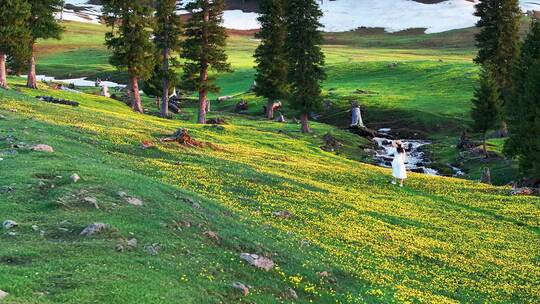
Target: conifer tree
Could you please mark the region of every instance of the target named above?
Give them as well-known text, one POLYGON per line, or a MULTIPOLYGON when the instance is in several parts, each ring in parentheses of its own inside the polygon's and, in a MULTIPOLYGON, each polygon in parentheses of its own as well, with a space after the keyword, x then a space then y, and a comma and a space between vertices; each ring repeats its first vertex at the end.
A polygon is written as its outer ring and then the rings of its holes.
MULTIPOLYGON (((176 70, 170 66, 168 68, 166 72, 169 74, 163 75, 164 72, 163 67, 164 65, 160 59, 162 54, 158 54, 154 68, 151 77, 143 82, 142 89, 145 94, 149 96, 156 96, 156 103, 158 106, 161 113, 162 117, 167 118, 169 117, 168 110, 168 106, 166 107, 167 115, 163 116, 163 108, 162 101, 163 103, 164 85, 164 79, 167 78, 167 88, 166 95, 169 96, 172 94, 175 87, 178 83, 176 70)), ((172 63, 176 66, 177 62, 176 61, 172 63)), ((168 103, 169 99, 167 97, 166 102, 168 103)))
POLYGON ((285 41, 287 33, 284 18, 284 0, 263 0, 260 5, 260 16, 258 20, 261 25, 261 30, 256 34, 256 38, 260 39, 261 43, 257 48, 254 55, 256 64, 255 87, 255 93, 259 96, 264 96, 267 100, 266 115, 268 119, 273 119, 274 113, 273 105, 276 100, 282 98, 286 97, 288 86, 287 77, 288 71, 287 64, 287 58, 285 52, 285 41))
POLYGON ((521 173, 525 176, 540 179, 540 70, 540 21, 534 21, 522 47, 521 55, 516 65, 514 72, 514 89, 511 96, 510 102, 506 107, 510 133, 510 137, 505 146, 505 152, 512 156, 517 156, 519 160, 521 173))
POLYGON ((64 4, 64 0, 27 0, 31 7, 31 15, 28 24, 31 30, 31 38, 30 49, 32 53, 29 62, 29 66, 27 84, 27 88, 37 88, 36 68, 35 51, 35 44, 38 39, 59 39, 64 30, 57 22, 56 16, 62 9, 64 4))
POLYGON ((474 98, 472 99, 473 107, 471 113, 471 115, 474 121, 473 126, 474 130, 482 134, 483 144, 483 149, 486 159, 488 156, 486 141, 486 135, 489 130, 497 127, 500 123, 502 112, 501 97, 496 83, 489 71, 482 71, 479 87, 475 91, 474 98))
POLYGON ((30 29, 28 26, 28 22, 30 15, 30 6, 26 0, 1 0, 0 21, 0 88, 8 88, 7 77, 6 60, 8 56, 15 58, 20 61, 25 61, 29 59, 29 47, 31 39, 30 34, 30 29))
POLYGON ((112 65, 122 70, 127 70, 129 77, 129 87, 133 110, 140 113, 144 112, 139 91, 139 79, 146 79, 150 77, 154 66, 154 47, 151 41, 151 37, 152 17, 153 10, 150 4, 151 0, 130 1, 132 0, 105 0, 103 3, 103 12, 107 25, 112 28, 111 32, 106 34, 106 46, 113 51, 109 60, 112 65))
POLYGON ((160 76, 162 84, 161 87, 162 92, 156 96, 161 96, 161 116, 165 118, 169 116, 168 103, 168 99, 171 86, 173 86, 176 78, 174 68, 178 66, 178 61, 171 57, 171 52, 179 52, 181 48, 182 22, 181 17, 176 12, 177 0, 156 0, 156 12, 155 17, 156 19, 154 33, 154 41, 158 54, 158 62, 162 67, 159 74, 153 77, 160 76))
POLYGON ((520 19, 522 15, 518 0, 481 0, 476 6, 476 11, 475 15, 480 18, 476 26, 481 30, 476 36, 477 46, 479 50, 475 62, 481 65, 492 74, 500 90, 504 103, 507 99, 512 87, 512 76, 513 66, 519 54, 519 41, 520 19))
POLYGON ((291 84, 291 94, 290 98, 291 106, 301 112, 301 132, 306 133, 311 132, 308 119, 309 113, 320 108, 322 102, 321 91, 321 83, 326 77, 325 73, 323 69, 324 63, 324 57, 320 45, 323 41, 322 33, 320 31, 321 24, 319 20, 322 15, 321 10, 315 0, 289 0, 287 4, 285 17, 287 29, 286 48, 288 58, 289 80, 291 84))
POLYGON ((220 72, 227 72, 231 71, 230 65, 227 61, 227 56, 225 52, 226 40, 227 36, 223 24, 223 11, 225 7, 225 0, 195 0, 187 5, 186 9, 191 13, 191 17, 185 27, 185 39, 182 45, 181 57, 185 59, 184 68, 184 72, 182 78, 182 86, 188 91, 198 91, 200 107, 198 117, 198 124, 206 124, 206 115, 208 104, 208 92, 218 92, 219 88, 215 84, 215 77, 209 75, 209 70, 220 72))

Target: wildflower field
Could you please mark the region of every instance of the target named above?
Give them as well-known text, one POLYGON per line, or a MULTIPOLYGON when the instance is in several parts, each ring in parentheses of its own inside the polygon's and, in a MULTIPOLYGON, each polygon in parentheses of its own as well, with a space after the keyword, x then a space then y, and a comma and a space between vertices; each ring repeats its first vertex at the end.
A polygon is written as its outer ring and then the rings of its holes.
MULTIPOLYGON (((389 184, 389 170, 356 161, 369 142, 337 127, 314 122, 314 134, 302 135, 297 124, 268 122, 255 115, 237 115, 229 112, 231 104, 216 104, 211 117, 225 117, 227 124, 220 126, 195 125, 195 104, 188 104, 183 115, 171 120, 133 113, 124 103, 103 97, 52 90, 42 83, 37 91, 25 89, 21 78, 9 78, 12 89, 0 91, 0 221, 11 219, 20 225, 10 230, 0 230, 0 289, 10 294, 3 302, 7 303, 540 303, 540 200, 536 197, 509 197, 509 188, 488 186, 467 180, 412 174, 403 189, 389 184), (188 148, 159 140, 185 127, 196 140, 210 144, 203 148, 188 148), (275 267, 268 272, 256 268, 239 259, 242 252, 260 254, 275 261, 275 267), (320 148, 327 132, 346 144, 346 153, 328 153, 320 148), (110 225, 102 234, 89 237, 79 235, 86 225, 97 221, 110 225), (50 104, 34 98, 40 94, 80 102, 79 107, 50 104), (145 202, 142 206, 128 205, 118 193, 124 192, 145 202), (24 148, 38 143, 52 146, 54 153, 32 151, 24 148), (250 286, 248 297, 231 287, 236 281, 250 286), (117 249, 135 237, 139 245, 125 250, 117 249), (98 208, 85 202, 84 196, 95 198, 98 208), (69 178, 74 172, 82 178, 76 184, 69 178), (276 216, 286 211, 290 216, 276 216), (218 237, 208 237, 210 230, 218 237)), ((384 76, 377 82, 375 77, 365 87, 382 93, 365 102, 425 118, 425 123, 466 121, 468 91, 440 95, 457 106, 436 104, 437 83, 433 83, 431 98, 393 104, 383 91, 394 83, 384 76)), ((441 69, 475 71, 462 51, 443 50, 435 55, 412 53, 402 50, 406 62, 396 70, 418 69, 419 78, 423 69, 441 69), (444 52, 448 56, 441 62, 437 61, 444 52)), ((253 42, 245 37, 231 37, 240 41, 232 52, 236 73, 221 79, 227 94, 241 93, 250 85, 251 60, 246 57, 253 42)), ((92 59, 105 49, 74 45, 92 42, 90 38, 76 41, 76 33, 85 29, 73 26, 63 43, 57 41, 58 53, 43 53, 41 70, 60 77, 54 56, 74 56, 84 50, 92 59)), ((344 51, 367 60, 373 74, 388 68, 384 61, 369 63, 369 58, 383 58, 392 51, 369 49, 364 52, 344 51)), ((334 75, 325 86, 341 98, 364 86, 357 83, 344 84, 334 75)), ((344 69, 348 58, 339 63, 338 52, 329 55, 329 71, 334 63, 344 69)), ((448 83, 465 85, 465 80, 436 78, 448 92, 448 83)), ((75 58, 70 67, 73 76, 88 76, 78 72, 75 58)), ((402 83, 401 99, 412 93, 402 83)), ((100 58, 103 73, 114 73, 100 58)), ((361 80, 364 69, 352 71, 361 80)), ((152 99, 146 99, 146 107, 152 107, 152 99)))

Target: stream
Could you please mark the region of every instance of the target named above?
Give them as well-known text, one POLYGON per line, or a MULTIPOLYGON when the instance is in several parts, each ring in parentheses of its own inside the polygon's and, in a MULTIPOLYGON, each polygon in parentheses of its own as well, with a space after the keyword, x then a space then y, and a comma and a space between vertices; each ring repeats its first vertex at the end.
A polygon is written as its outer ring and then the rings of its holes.
MULTIPOLYGON (((432 162, 422 150, 422 147, 432 144, 432 142, 427 140, 409 139, 403 139, 402 141, 407 152, 407 160, 406 167, 408 171, 430 175, 441 175, 438 171, 429 167, 432 162)), ((374 158, 379 166, 388 168, 392 167, 392 163, 393 157, 388 155, 392 148, 392 136, 390 135, 391 129, 389 128, 378 129, 379 137, 374 137, 373 141, 377 143, 378 147, 375 152, 374 158)), ((452 168, 454 177, 460 177, 466 174, 459 168, 453 166, 449 166, 452 168)))

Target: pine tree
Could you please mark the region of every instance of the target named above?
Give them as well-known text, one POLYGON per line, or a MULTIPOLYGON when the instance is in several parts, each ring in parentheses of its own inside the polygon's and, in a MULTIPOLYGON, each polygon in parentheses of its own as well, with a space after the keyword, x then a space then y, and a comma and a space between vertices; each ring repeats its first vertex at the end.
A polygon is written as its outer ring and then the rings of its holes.
POLYGON ((509 155, 518 157, 520 165, 520 170, 523 175, 539 179, 540 177, 540 137, 537 135, 540 134, 540 21, 536 20, 532 25, 529 33, 522 47, 521 55, 516 65, 514 72, 514 89, 512 93, 510 101, 506 107, 510 133, 510 137, 505 146, 505 152, 509 155))
POLYGON ((320 45, 323 41, 322 33, 319 30, 321 26, 319 20, 322 15, 321 10, 315 0, 289 0, 286 9, 285 19, 287 28, 286 49, 288 58, 289 78, 292 88, 290 100, 292 107, 300 111, 302 124, 301 129, 302 133, 307 133, 311 132, 308 119, 309 113, 320 108, 322 102, 321 91, 321 83, 326 77, 325 73, 323 69, 324 63, 324 57, 320 45))
POLYGON ((476 11, 475 15, 480 18, 476 26, 481 30, 476 36, 477 46, 479 50, 475 62, 481 65, 491 73, 499 86, 504 103, 507 99, 512 87, 512 76, 513 66, 519 55, 519 41, 520 19, 522 15, 518 0, 480 0, 476 7, 476 11))
POLYGON ((17 58, 17 60, 24 61, 28 60, 30 55, 28 46, 31 40, 30 33, 30 29, 28 26, 28 20, 30 16, 30 5, 25 0, 2 0, 0 14, 0 88, 8 88, 6 62, 7 57, 17 58))
POLYGON ((39 39, 59 39, 64 30, 58 23, 55 16, 61 11, 64 4, 64 0, 27 0, 31 7, 31 15, 28 24, 31 30, 31 38, 32 36, 30 47, 32 54, 29 61, 29 67, 27 83, 27 88, 37 88, 36 68, 36 64, 34 50, 36 41, 39 39))
POLYGON ((184 89, 191 92, 198 91, 200 107, 198 118, 198 124, 206 124, 206 114, 208 105, 207 92, 219 92, 219 88, 215 84, 215 78, 209 75, 209 70, 220 72, 227 72, 231 71, 230 65, 227 61, 227 56, 225 52, 226 40, 227 36, 223 24, 223 11, 225 7, 225 0, 195 0, 187 5, 186 9, 191 13, 191 17, 185 27, 185 38, 182 48, 181 57, 185 59, 184 70, 182 78, 182 85, 184 89))
POLYGON ((145 1, 117 0, 104 0, 103 12, 107 25, 111 27, 112 31, 106 34, 106 46, 113 51, 109 60, 111 64, 119 69, 127 70, 130 78, 128 88, 129 86, 132 103, 132 107, 134 111, 142 113, 144 112, 139 91, 139 79, 146 79, 150 77, 154 66, 154 47, 151 41, 151 37, 152 17, 153 10, 150 4, 150 0, 145 1))
POLYGON ((497 127, 500 122, 502 113, 501 98, 496 82, 488 71, 482 71, 479 87, 475 91, 474 98, 472 99, 473 107, 471 113, 471 115, 474 121, 473 125, 473 129, 482 134, 483 144, 483 149, 486 159, 488 156, 486 141, 486 135, 489 130, 497 127))
POLYGON ((256 34, 256 38, 261 39, 261 44, 257 47, 254 57, 257 64, 256 68, 255 83, 255 93, 259 96, 265 97, 267 101, 266 115, 268 119, 273 119, 274 113, 273 105, 276 100, 282 98, 286 98, 288 87, 287 76, 288 72, 287 63, 287 58, 285 52, 285 41, 287 34, 284 18, 284 0, 263 0, 260 5, 260 16, 258 20, 261 25, 261 30, 256 34))
POLYGON ((168 105, 168 99, 171 86, 171 82, 175 81, 175 74, 174 67, 178 66, 178 61, 171 57, 171 52, 179 52, 181 48, 182 22, 181 17, 176 12, 177 0, 156 0, 156 20, 154 32, 154 41, 158 54, 158 62, 162 66, 160 74, 154 76, 161 76, 162 86, 161 84, 162 92, 156 96, 161 96, 161 116, 165 118, 169 116, 168 105))

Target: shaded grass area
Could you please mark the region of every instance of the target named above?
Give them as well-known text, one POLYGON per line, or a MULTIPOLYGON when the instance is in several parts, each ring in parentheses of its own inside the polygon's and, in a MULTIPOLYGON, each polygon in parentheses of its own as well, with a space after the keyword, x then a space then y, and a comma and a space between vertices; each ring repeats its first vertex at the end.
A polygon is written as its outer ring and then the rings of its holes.
POLYGON ((166 120, 132 113, 125 105, 107 98, 43 89, 35 92, 22 88, 17 80, 15 90, 0 91, 0 113, 8 119, 0 121, 0 136, 13 135, 17 142, 50 144, 56 153, 46 154, 18 149, 18 154, 5 153, 13 149, 4 140, 0 142, 2 154, 0 184, 14 189, 0 194, 0 219, 13 219, 20 223, 13 237, 4 230, 0 234, 0 288, 10 293, 7 303, 88 303, 92 302, 139 303, 217 303, 256 302, 332 303, 445 302, 535 303, 540 299, 535 283, 540 278, 539 263, 540 204, 536 198, 506 196, 507 190, 459 180, 413 174, 406 188, 395 188, 388 183, 388 170, 356 162, 320 149, 322 135, 328 132, 347 139, 350 134, 316 122, 313 135, 301 135, 295 123, 279 124, 232 114, 224 128, 194 125, 194 120, 166 120), (180 127, 188 128, 196 139, 212 143, 216 148, 189 149, 170 143, 160 143, 159 139, 180 127), (239 261, 240 252, 253 252, 270 256, 279 266, 270 272, 259 271, 239 261), (91 209, 75 199, 61 205, 58 200, 82 190, 97 198, 100 210, 91 209), (114 227, 96 237, 84 238, 77 235, 88 222, 102 221, 114 227), (36 93, 80 101, 81 107, 75 108, 39 102, 32 96, 36 93), (230 286, 235 280, 253 286, 251 296, 242 299, 230 286), (122 253, 116 252, 115 245, 133 237, 139 239, 139 248, 122 253), (117 196, 119 190, 140 198, 146 203, 138 208, 127 204, 117 196), (163 247, 157 256, 148 256, 143 247, 158 243, 163 247), (216 231, 222 240, 216 243, 202 235, 205 230, 216 231), (294 215, 291 219, 276 218, 271 213, 286 209, 294 215), (299 299, 287 299, 284 293, 289 287, 297 291, 299 299), (144 151, 140 146, 141 141, 152 141, 156 147, 144 151), (73 184, 67 176, 76 171, 83 179, 73 184), (320 277, 317 272, 329 271, 329 277, 320 277), (191 227, 183 226, 184 221, 192 222, 191 227))

